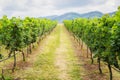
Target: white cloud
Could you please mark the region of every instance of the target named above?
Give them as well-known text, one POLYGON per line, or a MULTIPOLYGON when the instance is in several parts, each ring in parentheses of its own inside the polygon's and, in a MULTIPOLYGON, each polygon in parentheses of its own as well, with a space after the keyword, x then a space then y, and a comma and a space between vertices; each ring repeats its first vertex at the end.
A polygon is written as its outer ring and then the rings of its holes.
POLYGON ((85 13, 91 11, 100 11, 104 13, 112 12, 113 11, 117 10, 117 8, 120 4, 120 0, 98 0, 100 1, 96 0, 0 0, 0 16, 5 15, 3 14, 10 16, 8 17, 15 16, 20 16, 22 17, 27 16, 31 16, 35 17, 51 15, 57 15, 62 14, 68 12, 72 12, 85 13))

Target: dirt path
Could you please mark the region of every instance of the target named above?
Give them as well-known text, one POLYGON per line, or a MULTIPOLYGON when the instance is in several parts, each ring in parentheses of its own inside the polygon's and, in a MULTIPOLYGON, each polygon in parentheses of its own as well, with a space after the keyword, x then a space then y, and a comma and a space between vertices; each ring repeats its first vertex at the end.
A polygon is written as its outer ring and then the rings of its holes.
MULTIPOLYGON (((59 47, 57 48, 55 53, 56 53, 56 60, 55 60, 56 61, 55 64, 59 71, 59 76, 58 76, 60 80, 70 80, 70 77, 69 74, 67 73, 67 67, 69 67, 67 65, 68 63, 66 59, 67 59, 66 53, 67 53, 68 50, 67 48, 70 46, 67 46, 68 43, 66 42, 66 37, 63 37, 67 35, 65 33, 63 33, 62 29, 60 33, 60 44, 59 47)), ((58 25, 62 27, 62 25, 58 25)), ((61 28, 60 28, 61 29, 61 28)))
POLYGON ((56 54, 56 58, 55 62, 56 60, 55 64, 58 68, 59 74, 59 76, 58 76, 60 80, 80 80, 80 69, 78 65, 78 60, 76 56, 75 57, 75 52, 73 47, 73 43, 71 42, 71 38, 64 26, 63 24, 58 25, 60 26, 60 44, 58 48, 57 47, 55 54, 56 54))

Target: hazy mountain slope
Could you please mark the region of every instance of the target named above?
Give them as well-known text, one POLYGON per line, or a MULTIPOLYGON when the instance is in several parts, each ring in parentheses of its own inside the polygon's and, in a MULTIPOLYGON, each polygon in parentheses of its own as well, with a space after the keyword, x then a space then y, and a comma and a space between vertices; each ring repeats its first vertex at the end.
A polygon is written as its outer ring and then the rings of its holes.
MULTIPOLYGON (((70 20, 76 18, 88 18, 101 17, 103 14, 104 16, 104 14, 98 11, 93 11, 91 12, 90 12, 82 14, 77 13, 73 12, 66 13, 62 15, 58 16, 56 15, 48 16, 44 17, 47 18, 54 20, 59 20, 57 21, 62 22, 64 20, 70 20)), ((115 14, 115 12, 114 12, 110 13, 107 13, 111 15, 115 14)))

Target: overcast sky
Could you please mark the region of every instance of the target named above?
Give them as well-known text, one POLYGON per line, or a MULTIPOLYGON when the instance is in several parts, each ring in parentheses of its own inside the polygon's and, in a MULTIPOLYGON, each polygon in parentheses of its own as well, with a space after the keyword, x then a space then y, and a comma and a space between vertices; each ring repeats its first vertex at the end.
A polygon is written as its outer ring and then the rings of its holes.
POLYGON ((4 15, 6 15, 10 17, 13 16, 20 16, 22 17, 27 16, 36 17, 52 15, 58 15, 63 14, 67 12, 73 12, 84 13, 92 11, 100 11, 104 13, 112 12, 117 10, 117 8, 120 4, 120 0, 0 0, 0 17, 4 15))

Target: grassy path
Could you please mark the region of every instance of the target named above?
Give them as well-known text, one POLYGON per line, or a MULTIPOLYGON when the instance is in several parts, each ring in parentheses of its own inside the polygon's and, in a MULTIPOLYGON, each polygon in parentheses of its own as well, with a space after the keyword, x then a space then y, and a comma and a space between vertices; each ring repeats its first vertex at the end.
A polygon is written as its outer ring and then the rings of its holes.
POLYGON ((13 79, 20 80, 81 80, 80 75, 80 70, 78 64, 78 60, 76 56, 75 58, 75 51, 73 47, 73 43, 71 41, 70 36, 65 28, 62 24, 58 24, 56 28, 52 31, 50 35, 49 35, 41 41, 40 46, 28 57, 26 62, 20 62, 17 64, 17 68, 15 72, 10 74, 9 72, 7 73, 6 74, 6 75, 9 74, 9 76, 13 77, 13 79))
POLYGON ((72 43, 70 39, 70 37, 67 32, 66 29, 62 26, 64 25, 59 25, 60 27, 60 43, 58 49, 57 47, 55 54, 56 52, 56 61, 55 59, 56 63, 55 63, 58 68, 59 74, 58 78, 61 80, 80 80, 79 69, 79 68, 80 67, 76 66, 77 62, 77 58, 76 58, 74 53, 75 53, 73 48, 72 43))

